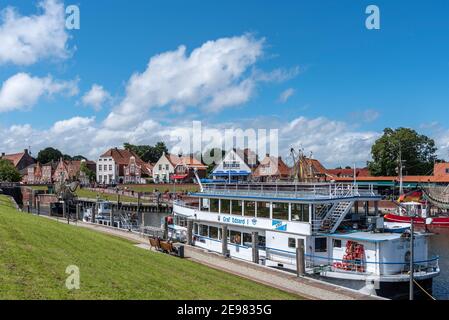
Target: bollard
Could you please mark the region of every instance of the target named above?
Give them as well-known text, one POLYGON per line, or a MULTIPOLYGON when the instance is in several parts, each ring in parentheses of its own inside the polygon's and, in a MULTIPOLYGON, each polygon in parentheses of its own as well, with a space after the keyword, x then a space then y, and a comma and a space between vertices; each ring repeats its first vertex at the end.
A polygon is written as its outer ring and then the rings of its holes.
POLYGON ((296 256, 297 272, 297 276, 300 277, 305 275, 305 264, 304 239, 298 239, 297 242, 296 256))
POLYGON ((193 222, 192 220, 188 220, 187 223, 187 244, 189 245, 193 245, 193 222))
POLYGON ((39 217, 40 213, 40 201, 38 198, 37 203, 37 214, 39 217))

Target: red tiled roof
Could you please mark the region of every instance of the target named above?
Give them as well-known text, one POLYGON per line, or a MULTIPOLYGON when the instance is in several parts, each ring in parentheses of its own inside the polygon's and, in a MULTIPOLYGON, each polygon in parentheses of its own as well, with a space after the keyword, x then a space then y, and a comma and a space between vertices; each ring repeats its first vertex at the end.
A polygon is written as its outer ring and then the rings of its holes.
POLYGON ((140 165, 145 164, 146 164, 140 157, 133 152, 129 150, 123 149, 114 148, 110 149, 100 156, 101 157, 112 157, 116 164, 123 165, 128 165, 130 161, 130 158, 133 157, 136 159, 136 163, 140 165))
POLYGON ((260 163, 258 167, 255 170, 253 174, 256 177, 266 176, 269 174, 265 174, 261 173, 263 166, 266 166, 277 162, 277 167, 276 172, 268 176, 290 176, 291 172, 291 168, 287 166, 284 162, 281 157, 275 158, 277 157, 271 156, 266 156, 260 163))
POLYGON ((25 154, 25 152, 21 152, 23 153, 11 154, 2 156, 1 159, 4 159, 9 161, 16 167, 25 154))

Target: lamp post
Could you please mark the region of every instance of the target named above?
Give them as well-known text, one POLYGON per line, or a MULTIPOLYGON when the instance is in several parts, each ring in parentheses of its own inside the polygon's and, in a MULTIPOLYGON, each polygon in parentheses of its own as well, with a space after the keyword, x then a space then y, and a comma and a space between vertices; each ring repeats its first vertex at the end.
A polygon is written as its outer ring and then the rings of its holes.
POLYGON ((411 222, 410 249, 410 275, 409 294, 409 300, 414 300, 414 216, 415 215, 411 216, 411 222))

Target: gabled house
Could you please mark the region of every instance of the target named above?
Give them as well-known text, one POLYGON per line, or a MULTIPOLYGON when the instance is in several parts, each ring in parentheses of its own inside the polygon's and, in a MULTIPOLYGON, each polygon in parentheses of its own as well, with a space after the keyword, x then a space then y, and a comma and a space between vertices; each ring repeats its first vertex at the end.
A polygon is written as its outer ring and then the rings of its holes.
POLYGON ((253 180, 261 182, 272 182, 282 180, 289 180, 291 177, 291 168, 287 166, 284 162, 281 157, 277 157, 271 156, 267 154, 265 158, 261 161, 259 165, 255 170, 252 175, 253 180))
POLYGON ((207 173, 207 166, 193 156, 181 156, 177 161, 174 171, 173 175, 171 176, 171 180, 177 182, 188 183, 195 182, 195 176, 194 171, 197 170, 198 177, 201 179, 206 177, 207 173))
POLYGON ((216 166, 212 172, 211 176, 215 179, 221 180, 240 181, 247 181, 252 172, 251 167, 246 163, 245 158, 245 154, 241 152, 237 152, 234 148, 226 153, 224 157, 220 163, 216 166))
POLYGON ((114 184, 133 183, 140 184, 146 182, 145 177, 151 176, 150 166, 132 151, 124 149, 112 148, 107 151, 99 157, 96 166, 97 183, 104 184, 114 184))
POLYGON ((153 170, 153 181, 156 183, 169 183, 171 176, 175 173, 175 168, 180 162, 180 157, 173 155, 164 153, 154 165, 153 170))
POLYGON ((54 182, 69 181, 79 180, 83 184, 87 184, 90 182, 83 172, 81 170, 81 165, 84 161, 88 168, 95 173, 96 167, 95 162, 91 161, 82 160, 80 161, 64 160, 61 158, 55 169, 52 177, 54 182))
POLYGON ((27 167, 35 163, 37 161, 29 154, 28 149, 25 149, 24 152, 13 154, 8 154, 2 153, 0 157, 0 159, 4 159, 10 161, 14 166, 14 167, 22 173, 24 176, 27 172, 24 171, 27 167))

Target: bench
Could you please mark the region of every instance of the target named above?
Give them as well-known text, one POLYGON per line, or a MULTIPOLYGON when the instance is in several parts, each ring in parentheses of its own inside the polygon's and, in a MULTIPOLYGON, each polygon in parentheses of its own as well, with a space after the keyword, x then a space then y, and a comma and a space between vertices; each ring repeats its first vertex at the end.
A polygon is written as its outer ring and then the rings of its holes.
POLYGON ((170 254, 174 254, 177 255, 178 253, 177 247, 176 249, 171 242, 167 242, 161 241, 160 244, 160 246, 163 252, 170 254))

